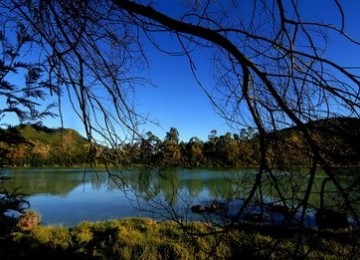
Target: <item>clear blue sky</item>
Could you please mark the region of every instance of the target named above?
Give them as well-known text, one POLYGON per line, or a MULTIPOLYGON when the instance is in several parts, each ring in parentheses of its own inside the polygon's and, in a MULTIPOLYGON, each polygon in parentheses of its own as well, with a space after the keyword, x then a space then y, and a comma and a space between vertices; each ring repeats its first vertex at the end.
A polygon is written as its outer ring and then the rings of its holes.
MULTIPOLYGON (((163 129, 152 130, 160 137, 163 137, 166 131, 173 126, 179 130, 180 138, 186 141, 194 135, 205 141, 208 135, 212 129, 216 129, 220 135, 228 131, 233 132, 239 131, 239 129, 234 129, 227 125, 227 122, 216 113, 212 104, 192 76, 188 61, 185 57, 171 57, 155 50, 150 56, 151 77, 153 82, 158 88, 139 89, 138 94, 138 99, 144 112, 150 111, 150 117, 158 120, 163 129)), ((321 20, 327 21, 332 20, 335 24, 340 25, 340 17, 335 5, 331 0, 302 0, 300 2, 304 11, 310 17, 317 17, 321 20)), ((353 49, 349 48, 337 42, 336 35, 330 35, 335 37, 329 41, 329 56, 349 66, 360 66, 360 52, 354 53, 353 49)), ((360 41, 360 1, 356 0, 342 1, 346 14, 347 14, 345 26, 346 30, 353 35, 357 35, 360 41)), ((205 54, 200 51, 196 51, 193 55, 195 59, 197 67, 197 73, 203 84, 209 84, 209 90, 214 83, 211 66, 206 58, 205 54)), ((170 14, 175 11, 170 7, 171 3, 167 3, 163 10, 168 9, 170 14)), ((171 49, 172 42, 168 43, 163 44, 171 49)), ((163 41, 169 40, 163 36, 163 41)))
MULTIPOLYGON (((181 56, 171 56, 154 49, 151 45, 145 47, 149 61, 150 71, 145 73, 144 77, 150 77, 152 84, 140 86, 135 91, 135 100, 134 102, 137 112, 147 116, 158 124, 149 123, 140 127, 143 133, 151 131, 160 138, 163 139, 170 127, 174 127, 178 129, 180 136, 180 140, 187 141, 192 137, 195 136, 205 141, 212 130, 216 129, 219 135, 236 131, 229 126, 225 120, 218 115, 209 99, 194 78, 189 65, 188 58, 181 56)), ((193 57, 195 62, 197 62, 197 75, 202 82, 212 87, 213 83, 211 66, 208 59, 200 51, 196 51, 193 57)), ((85 135, 83 128, 79 119, 73 113, 65 96, 62 104, 64 120, 64 127, 69 128, 74 128, 85 135)), ((44 125, 55 126, 59 126, 59 118, 49 118, 43 121, 44 125)), ((171 47, 172 40, 165 35, 161 35, 160 41, 166 46, 171 47)))
MULTIPOLYGON (((152 81, 156 87, 141 88, 137 91, 138 95, 137 98, 140 109, 145 113, 149 112, 150 118, 158 120, 162 129, 158 129, 154 128, 154 132, 160 137, 164 137, 165 131, 168 131, 170 127, 175 127, 179 130, 180 138, 187 142, 194 135, 206 141, 211 130, 216 129, 220 135, 228 131, 234 132, 216 112, 213 105, 209 99, 196 81, 191 71, 188 59, 183 56, 174 57, 154 50, 150 54, 150 71, 152 81)), ((192 57, 196 64, 196 74, 199 80, 204 84, 209 84, 207 87, 211 89, 213 82, 211 66, 208 59, 202 51, 198 50, 193 53, 192 57)), ((165 35, 160 40, 172 42, 165 35)), ((151 46, 148 50, 151 51, 151 46)))
MULTIPOLYGON (((150 124, 144 127, 144 132, 151 131, 159 137, 163 138, 170 127, 175 127, 179 130, 181 140, 188 141, 191 137, 196 136, 205 141, 211 130, 216 129, 220 135, 228 131, 233 133, 240 130, 230 128, 225 121, 216 113, 212 104, 195 80, 190 70, 188 60, 184 57, 172 57, 158 51, 149 46, 145 46, 149 53, 150 71, 151 80, 157 87, 141 87, 136 90, 136 99, 135 103, 140 112, 148 114, 150 118, 158 121, 160 127, 150 124)), ((311 17, 318 17, 324 20, 332 17, 334 22, 339 24, 340 20, 333 1, 327 0, 303 0, 299 2, 306 13, 311 17)), ((334 40, 329 42, 330 46, 329 56, 332 57, 348 66, 359 66, 360 62, 360 54, 334 40)), ((350 0, 348 1, 341 1, 344 5, 346 15, 346 30, 360 37, 359 27, 360 23, 360 1, 356 0, 350 0)), ((206 53, 197 50, 193 55, 196 62, 198 75, 202 83, 207 85, 209 90, 214 84, 211 65, 206 57, 206 53)), ((64 117, 64 126, 68 128, 73 128, 84 134, 83 128, 80 122, 71 111, 66 101, 63 103, 64 117)), ((52 127, 60 126, 59 119, 48 119, 43 121, 44 125, 52 127)), ((170 15, 174 13, 174 9, 171 5, 173 1, 160 1, 165 5, 161 10, 169 10, 170 15)), ((171 48, 173 41, 164 35, 160 38, 165 47, 171 48)))

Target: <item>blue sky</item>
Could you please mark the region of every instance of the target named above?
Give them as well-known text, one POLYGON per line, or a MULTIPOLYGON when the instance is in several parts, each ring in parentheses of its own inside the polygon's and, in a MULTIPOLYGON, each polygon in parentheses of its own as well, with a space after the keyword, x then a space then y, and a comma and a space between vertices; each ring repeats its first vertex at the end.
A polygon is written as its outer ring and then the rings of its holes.
MULTIPOLYGON (((218 115, 209 99, 196 81, 190 69, 188 59, 182 56, 171 56, 154 49, 151 45, 144 46, 149 62, 149 71, 141 75, 149 78, 152 84, 138 86, 135 90, 135 100, 133 100, 135 108, 139 113, 145 115, 156 123, 149 123, 140 126, 141 132, 145 133, 149 130, 163 140, 170 127, 174 127, 178 129, 180 136, 180 140, 187 141, 192 137, 196 136, 205 141, 212 130, 216 129, 219 135, 228 132, 236 132, 230 127, 225 120, 218 115)), ((195 51, 193 57, 195 62, 197 62, 197 75, 203 84, 207 84, 211 87, 213 83, 211 66, 205 54, 200 51, 195 51)), ((82 123, 73 112, 66 97, 63 97, 62 105, 65 128, 74 128, 84 135, 85 133, 82 123)), ((44 125, 51 127, 59 127, 59 118, 48 118, 43 121, 44 125)), ((160 35, 160 42, 172 49, 171 40, 165 35, 160 35)))
MULTIPOLYGON (((194 78, 191 72, 187 58, 180 56, 175 57, 167 55, 156 50, 150 46, 144 46, 148 53, 151 81, 157 87, 147 86, 139 87, 136 91, 136 108, 142 113, 148 115, 152 119, 158 122, 159 126, 148 124, 143 127, 144 132, 151 131, 162 139, 170 127, 175 127, 179 130, 181 140, 188 141, 191 137, 196 136, 205 141, 211 130, 216 129, 220 135, 229 132, 235 133, 241 130, 231 128, 216 112, 212 104, 194 78)), ((317 17, 324 20, 330 18, 339 25, 340 20, 333 1, 327 0, 301 0, 301 4, 309 17, 317 17)), ((330 42, 329 56, 348 66, 359 66, 360 53, 339 42, 333 38, 330 42)), ((199 78, 204 85, 210 90, 214 84, 212 68, 206 53, 196 50, 193 54, 199 78)), ((360 0, 342 1, 347 15, 346 30, 360 37, 360 17, 358 13, 360 9, 360 0)), ((84 134, 83 126, 71 110, 65 97, 63 104, 64 127, 73 128, 84 134)), ((43 120, 44 125, 51 127, 60 127, 60 122, 59 118, 50 119, 43 120)), ((165 47, 172 48, 174 42, 167 36, 161 34, 160 39, 165 47)), ((170 7, 172 1, 160 1, 165 4, 164 10, 170 10, 169 13, 173 13, 174 9, 170 7)))
MULTIPOLYGON (((195 135, 204 141, 212 129, 216 129, 220 135, 228 131, 233 133, 241 130, 230 127, 224 119, 220 117, 209 100, 193 78, 188 61, 185 57, 171 57, 155 50, 150 56, 150 71, 153 83, 158 87, 138 90, 138 99, 144 112, 149 111, 151 117, 158 120, 163 129, 155 129, 152 131, 162 138, 166 131, 173 126, 179 130, 180 138, 186 141, 195 135)), ((328 0, 302 0, 301 2, 304 12, 311 18, 317 17, 321 21, 331 21, 336 25, 340 25, 341 19, 334 3, 328 0)), ((335 33, 329 41, 329 47, 328 56, 348 66, 360 66, 360 52, 354 52, 354 49, 337 41, 337 36, 335 33)), ((347 16, 345 26, 346 30, 360 39, 360 17, 358 13, 360 10, 360 1, 356 0, 350 0, 348 1, 342 1, 347 16)), ((193 56, 197 64, 197 74, 203 84, 207 84, 209 90, 214 83, 212 75, 213 71, 205 52, 195 51, 193 56)), ((167 41, 166 36, 163 41, 167 41)), ((170 43, 165 43, 166 47, 170 43)), ((172 9, 169 13, 173 13, 172 9)))
MULTIPOLYGON (((139 107, 145 114, 149 113, 150 118, 157 120, 161 127, 152 131, 160 137, 163 137, 170 127, 176 127, 179 131, 180 139, 187 141, 195 135, 205 141, 211 130, 216 129, 220 135, 228 131, 232 131, 224 119, 217 114, 213 105, 209 99, 196 81, 191 71, 188 59, 182 56, 170 56, 159 51, 155 50, 151 51, 151 47, 149 47, 151 81, 156 87, 147 87, 138 89, 137 94, 137 102, 140 106, 139 107)), ((204 84, 210 84, 210 90, 213 83, 211 66, 208 59, 202 51, 196 50, 193 54, 194 61, 196 62, 196 74, 199 80, 204 84)), ((167 41, 166 36, 161 39, 167 41)))

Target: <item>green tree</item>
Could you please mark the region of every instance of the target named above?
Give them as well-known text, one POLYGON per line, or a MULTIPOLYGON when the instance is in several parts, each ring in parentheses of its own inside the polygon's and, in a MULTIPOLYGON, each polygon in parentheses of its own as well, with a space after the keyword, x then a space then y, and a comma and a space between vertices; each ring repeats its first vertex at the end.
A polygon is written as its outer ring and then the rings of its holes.
POLYGON ((161 140, 155 135, 150 131, 146 133, 146 138, 141 139, 140 148, 140 155, 142 162, 150 165, 155 164, 155 166, 158 162, 158 155, 160 147, 161 140))
POLYGON ((216 144, 218 141, 218 137, 216 136, 217 132, 216 130, 212 130, 210 135, 208 136, 208 140, 204 145, 204 154, 206 158, 208 166, 209 165, 214 165, 214 167, 217 163, 217 157, 216 144))
POLYGON ((204 157, 204 151, 203 153, 204 146, 203 142, 198 138, 196 137, 192 137, 186 145, 186 149, 189 162, 191 166, 198 166, 202 165, 204 157))
POLYGON ((221 159, 219 161, 224 163, 224 166, 228 166, 235 167, 239 166, 239 161, 238 163, 239 157, 239 149, 238 142, 232 138, 232 137, 231 133, 227 133, 224 135, 220 136, 218 142, 217 141, 216 146, 217 158, 221 159))
POLYGON ((181 150, 178 143, 179 141, 179 133, 178 131, 175 127, 171 127, 169 131, 170 132, 166 132, 166 135, 164 140, 161 145, 161 153, 160 151, 161 157, 161 162, 163 166, 169 165, 172 166, 176 166, 180 165, 182 156, 181 151, 181 150))
POLYGON ((179 143, 179 134, 178 130, 174 127, 171 127, 168 133, 167 131, 166 134, 165 141, 168 141, 172 143, 177 144, 179 143))

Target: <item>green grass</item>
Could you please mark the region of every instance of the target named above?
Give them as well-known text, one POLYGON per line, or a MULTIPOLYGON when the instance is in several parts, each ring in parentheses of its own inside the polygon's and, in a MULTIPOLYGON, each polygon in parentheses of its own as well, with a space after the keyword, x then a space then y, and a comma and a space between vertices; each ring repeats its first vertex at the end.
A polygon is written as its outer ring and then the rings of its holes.
POLYGON ((103 222, 84 222, 72 228, 67 228, 59 226, 38 226, 27 232, 14 232, 7 238, 0 239, 1 244, 0 259, 16 259, 27 258, 31 256, 40 257, 60 257, 72 259, 144 259, 148 260, 155 259, 235 259, 241 257, 247 257, 265 259, 278 259, 307 258, 326 259, 355 258, 359 256, 357 240, 346 231, 309 231, 302 233, 295 230, 288 230, 281 228, 262 228, 256 225, 236 226, 223 233, 220 228, 204 223, 194 222, 182 225, 171 221, 163 222, 157 222, 151 219, 141 218, 115 220, 103 222))

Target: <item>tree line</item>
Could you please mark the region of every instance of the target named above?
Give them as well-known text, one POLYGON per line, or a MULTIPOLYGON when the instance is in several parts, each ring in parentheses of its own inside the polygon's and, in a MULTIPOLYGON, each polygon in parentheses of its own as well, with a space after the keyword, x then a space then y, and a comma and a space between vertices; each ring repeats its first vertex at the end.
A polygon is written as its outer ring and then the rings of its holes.
MULTIPOLYGON (((260 162, 260 143, 258 134, 254 128, 244 128, 238 133, 233 134, 228 132, 219 136, 215 129, 208 134, 208 139, 204 141, 197 137, 193 137, 187 141, 180 141, 178 128, 171 127, 162 140, 150 131, 131 142, 125 142, 115 147, 109 147, 95 143, 91 143, 75 131, 70 129, 52 129, 39 125, 34 124, 8 128, 1 131, 1 145, 6 153, 7 163, 11 166, 78 166, 88 164, 95 166, 107 165, 120 166, 188 167, 212 167, 231 168, 254 167, 260 162)), ((323 156, 330 159, 335 167, 357 166, 360 162, 359 148, 360 130, 360 120, 352 118, 335 118, 310 123, 306 126, 311 130, 312 135, 322 147, 323 156), (337 127, 354 129, 351 133, 344 135, 342 130, 337 127)), ((269 145, 266 160, 267 164, 274 168, 285 170, 289 167, 302 166, 309 166, 311 162, 311 152, 300 131, 296 127, 283 129, 268 134, 267 138, 269 145)))
POLYGON ((161 140, 151 132, 147 132, 144 138, 132 144, 127 144, 122 147, 124 154, 124 158, 128 158, 130 162, 146 165, 165 166, 194 167, 233 167, 231 168, 254 166, 258 160, 258 152, 256 136, 253 128, 243 129, 240 134, 232 134, 228 132, 222 135, 217 135, 217 130, 212 130, 205 142, 197 137, 192 137, 188 142, 179 141, 179 133, 177 129, 173 127, 166 133, 165 139, 161 140))
POLYGON ((240 134, 227 133, 223 135, 217 135, 217 130, 212 130, 208 137, 208 140, 204 141, 197 137, 193 137, 187 142, 179 141, 179 132, 175 127, 171 127, 163 140, 150 131, 143 136, 132 142, 124 143, 115 148, 110 148, 100 145, 87 143, 87 140, 72 130, 58 131, 35 125, 26 125, 28 126, 10 127, 6 130, 1 130, 1 146, 6 152, 5 157, 9 166, 30 166, 34 167, 41 166, 71 166, 89 164, 97 166, 107 163, 108 164, 127 166, 136 165, 170 166, 181 167, 243 167, 255 165, 258 161, 256 134, 254 128, 243 129, 240 134), (116 154, 116 163, 110 159, 116 154))

